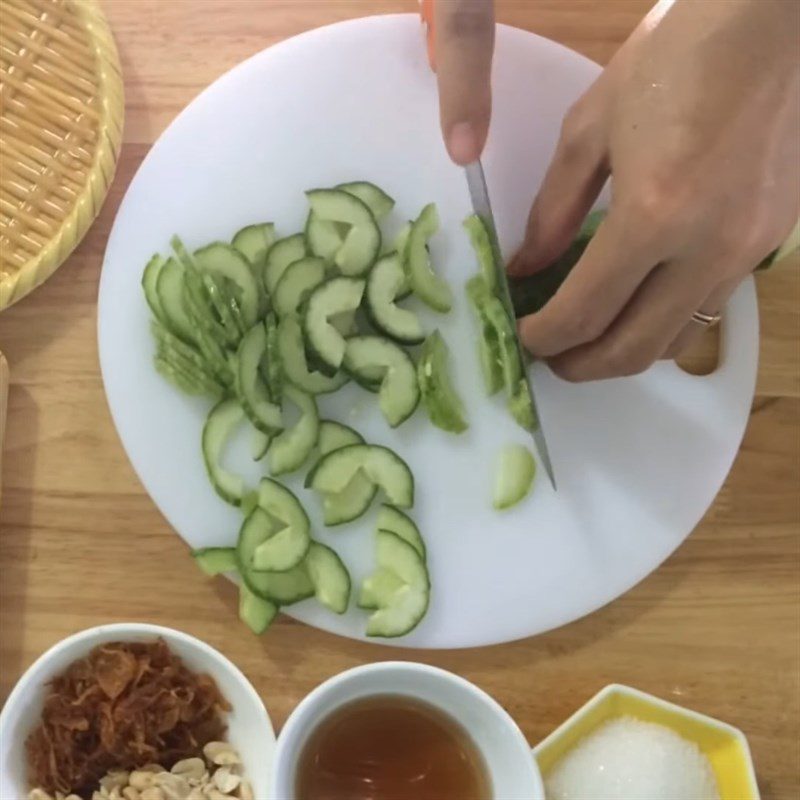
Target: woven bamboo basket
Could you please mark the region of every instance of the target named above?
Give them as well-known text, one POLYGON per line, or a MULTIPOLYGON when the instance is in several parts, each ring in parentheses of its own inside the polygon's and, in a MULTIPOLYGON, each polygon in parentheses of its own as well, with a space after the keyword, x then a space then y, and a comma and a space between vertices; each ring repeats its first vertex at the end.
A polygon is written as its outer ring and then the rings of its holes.
POLYGON ((50 276, 76 247, 99 212, 113 178, 120 148, 124 113, 123 85, 116 47, 99 5, 95 0, 0 0, 0 311, 26 295, 50 276))

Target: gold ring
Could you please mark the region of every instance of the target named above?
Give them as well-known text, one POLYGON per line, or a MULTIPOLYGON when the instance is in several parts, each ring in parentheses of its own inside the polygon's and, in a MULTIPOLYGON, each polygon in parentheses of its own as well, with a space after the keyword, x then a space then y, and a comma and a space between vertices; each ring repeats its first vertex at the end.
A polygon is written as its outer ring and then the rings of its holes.
POLYGON ((699 311, 694 312, 691 318, 692 321, 706 327, 712 327, 720 322, 721 318, 721 313, 712 314, 708 314, 698 310, 699 311))

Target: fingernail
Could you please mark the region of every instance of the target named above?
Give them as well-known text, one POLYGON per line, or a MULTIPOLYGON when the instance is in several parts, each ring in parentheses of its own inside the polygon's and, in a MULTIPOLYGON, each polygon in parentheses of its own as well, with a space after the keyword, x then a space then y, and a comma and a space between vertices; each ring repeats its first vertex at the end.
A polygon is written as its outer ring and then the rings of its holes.
POLYGON ((451 129, 448 138, 448 150, 452 159, 457 163, 461 165, 466 165, 476 160, 479 156, 477 138, 471 124, 467 122, 458 122, 451 129))

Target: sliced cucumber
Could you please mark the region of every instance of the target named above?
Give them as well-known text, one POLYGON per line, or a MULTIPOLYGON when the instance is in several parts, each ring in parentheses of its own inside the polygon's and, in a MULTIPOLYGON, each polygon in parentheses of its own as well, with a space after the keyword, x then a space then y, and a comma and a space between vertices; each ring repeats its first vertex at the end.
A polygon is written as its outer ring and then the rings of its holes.
POLYGON ((279 280, 272 297, 273 308, 280 317, 295 313, 312 291, 324 281, 326 272, 325 261, 321 258, 306 256, 294 262, 288 266, 279 280))
MULTIPOLYGON (((207 300, 224 330, 229 344, 233 345, 237 344, 242 333, 246 329, 242 320, 241 310, 237 301, 232 292, 229 292, 223 278, 207 274, 199 276, 207 300)), ((187 281, 192 274, 187 272, 187 281)))
POLYGON ((439 219, 435 204, 428 204, 422 211, 412 225, 407 244, 406 259, 410 284, 415 294, 429 306, 435 310, 444 313, 449 312, 452 306, 452 294, 448 285, 432 269, 427 243, 430 238, 439 228, 439 219))
POLYGON ((261 278, 266 261, 267 252, 274 243, 276 238, 274 223, 262 223, 247 226, 238 231, 232 239, 232 246, 245 256, 250 264, 258 282, 261 278))
POLYGON ((364 369, 383 369, 383 376, 379 391, 379 406, 384 416, 392 427, 396 427, 409 418, 419 404, 420 392, 416 371, 413 361, 405 351, 392 341, 376 336, 356 336, 347 340, 344 367, 350 374, 364 376, 364 369))
POLYGON ((407 245, 412 225, 412 222, 406 222, 399 231, 394 241, 392 249, 400 256, 405 278, 397 293, 396 299, 400 300, 410 295, 412 290, 408 276, 407 249, 407 245))
POLYGON ((397 253, 391 253, 380 258, 370 272, 367 281, 365 296, 366 308, 370 320, 377 329, 392 339, 403 344, 417 344, 423 341, 425 336, 421 323, 414 312, 397 306, 395 302, 407 282, 401 258, 397 253))
POLYGON ((381 243, 380 230, 370 209, 360 200, 348 192, 334 189, 318 189, 306 192, 312 211, 317 218, 349 225, 350 227, 341 246, 334 256, 334 262, 344 275, 357 276, 366 273, 375 261, 380 251, 381 243))
POLYGON ((341 229, 348 226, 342 226, 335 222, 321 219, 312 212, 308 216, 304 232, 307 247, 310 253, 317 257, 322 258, 327 264, 332 264, 336 254, 342 246, 344 241, 344 235, 341 229))
POLYGON ((464 219, 463 224, 468 233, 479 263, 481 274, 489 291, 496 292, 497 284, 495 268, 495 262, 490 233, 484 222, 476 213, 464 219))
POLYGON ((266 261, 263 273, 263 282, 268 294, 272 295, 281 277, 288 266, 306 255, 306 244, 304 234, 297 234, 280 239, 273 244, 267 252, 266 261))
POLYGON ((499 355, 506 394, 510 397, 517 391, 519 382, 522 377, 522 367, 516 341, 516 335, 509 317, 500 300, 493 295, 486 302, 484 312, 487 320, 493 328, 499 345, 499 355))
POLYGON ((330 420, 322 420, 320 423, 319 435, 317 444, 321 457, 331 452, 342 447, 354 444, 363 444, 364 440, 362 436, 353 429, 343 424, 330 420))
POLYGON ((283 381, 283 371, 278 338, 278 321, 276 315, 270 311, 264 321, 266 333, 266 352, 260 366, 262 375, 265 378, 270 398, 273 402, 278 404, 282 403, 283 381))
POLYGON ((315 355, 334 373, 339 370, 344 356, 346 344, 343 336, 331 323, 330 318, 354 310, 360 305, 365 287, 365 280, 342 276, 332 278, 318 286, 311 294, 308 301, 303 322, 304 331, 308 345, 315 355))
POLYGON ((258 596, 277 604, 281 606, 293 604, 314 596, 315 590, 304 561, 289 570, 280 572, 250 571, 244 579, 249 589, 258 596))
POLYGON ((278 475, 294 471, 302 465, 316 444, 319 430, 319 420, 316 402, 312 396, 292 386, 286 385, 283 390, 284 397, 297 406, 301 413, 299 420, 292 426, 283 430, 273 441, 268 452, 268 461, 271 475, 278 475))
POLYGON ((243 583, 240 587, 239 617, 254 634, 259 635, 264 633, 277 615, 279 609, 277 605, 256 595, 243 583))
POLYGON ((191 343, 195 341, 195 328, 188 314, 184 300, 184 275, 185 269, 182 264, 171 258, 162 265, 158 272, 156 284, 156 293, 163 316, 163 321, 170 331, 185 342, 191 343))
POLYGON ((521 501, 530 491, 535 476, 536 466, 534 458, 528 449, 521 445, 511 445, 504 448, 500 453, 495 472, 495 478, 493 496, 493 505, 495 509, 501 510, 509 508, 521 501))
POLYGON ((476 275, 467 282, 466 292, 479 327, 478 349, 479 361, 487 395, 491 396, 501 389, 503 385, 503 370, 501 362, 499 341, 494 327, 488 320, 484 311, 485 301, 492 296, 482 275, 476 275))
POLYGON ((432 423, 445 431, 460 433, 466 430, 468 426, 463 405, 450 379, 448 371, 448 352, 447 347, 439 332, 435 332, 425 340, 417 367, 417 372, 422 401, 432 423))
POLYGON ((258 430, 255 430, 251 443, 251 453, 254 461, 261 461, 267 453, 273 437, 272 435, 264 433, 258 430))
POLYGON ((287 379, 294 385, 304 391, 314 395, 333 392, 342 387, 348 380, 347 372, 341 371, 330 377, 319 372, 309 370, 300 322, 293 315, 282 318, 278 326, 277 337, 277 342, 280 361, 287 379))
POLYGON ((242 339, 237 355, 237 377, 236 381, 237 395, 246 414, 256 429, 270 436, 283 429, 283 425, 280 407, 270 401, 267 390, 259 371, 259 366, 267 348, 267 333, 264 324, 258 323, 251 328, 242 339))
POLYGON ((362 609, 377 609, 382 602, 387 603, 392 596, 405 585, 395 572, 384 568, 379 568, 362 582, 357 604, 362 609))
POLYGON ((250 490, 243 494, 240 506, 240 510, 244 518, 247 518, 258 506, 258 491, 250 490))
MULTIPOLYGON (((222 319, 209 292, 207 281, 216 291, 217 287, 211 276, 203 276, 194 269, 184 269, 184 302, 187 313, 195 329, 195 338, 199 339, 201 332, 205 333, 221 348, 235 348, 242 334, 228 306, 223 302, 222 307, 227 319, 222 319)), ((215 290, 216 303, 222 302, 215 290)))
POLYGON ((300 562, 307 552, 310 541, 310 523, 306 513, 296 496, 287 488, 276 481, 264 477, 259 484, 258 497, 258 506, 272 518, 285 524, 280 530, 276 531, 257 546, 253 553, 253 568, 257 570, 281 572, 291 568, 300 562))
POLYGON ((161 322, 165 322, 165 316, 161 306, 161 302, 157 293, 157 284, 159 275, 165 261, 161 255, 155 254, 148 262, 143 273, 142 280, 142 285, 146 300, 155 318, 161 322))
POLYGON ((243 324, 248 328, 255 324, 258 316, 259 306, 259 294, 257 285, 247 260, 239 251, 226 243, 215 242, 195 252, 193 256, 194 261, 199 271, 230 280, 237 289, 243 324))
POLYGON ((336 494, 344 489, 360 468, 371 481, 381 487, 392 504, 404 508, 413 507, 414 493, 414 483, 413 476, 407 464, 393 450, 377 445, 356 444, 343 447, 329 453, 321 458, 306 480, 306 486, 326 494, 336 494))
POLYGON ((426 559, 426 548, 422 537, 417 526, 403 511, 388 504, 383 504, 379 511, 376 524, 377 529, 393 532, 413 547, 423 559, 426 559))
POLYGON ((218 398, 225 392, 225 386, 216 376, 199 351, 173 334, 165 327, 154 320, 151 327, 156 343, 156 354, 155 359, 157 370, 188 394, 207 395, 218 398))
POLYGON ((395 201, 381 189, 374 184, 364 181, 359 181, 340 184, 334 188, 345 191, 361 200, 369 209, 372 213, 375 219, 379 221, 389 214, 394 207, 395 201))
POLYGON ((402 581, 402 586, 387 594, 385 585, 370 587, 379 608, 369 617, 366 635, 392 638, 405 635, 415 628, 423 618, 428 608, 430 595, 430 582, 425 562, 412 546, 392 532, 379 530, 377 534, 377 563, 379 568, 393 572, 402 581))
POLYGON ((323 520, 326 526, 335 526, 355 520, 364 514, 371 504, 377 492, 377 486, 362 470, 358 470, 342 490, 336 493, 324 494, 323 499, 323 520))
POLYGON ((195 562, 206 575, 213 576, 227 572, 237 571, 236 549, 233 547, 209 547, 193 550, 192 553, 195 562))
POLYGON ((233 505, 240 505, 244 490, 244 482, 242 478, 224 468, 221 463, 229 439, 235 429, 244 419, 244 412, 239 403, 232 399, 226 399, 217 404, 210 412, 203 429, 202 438, 202 453, 209 478, 215 490, 222 499, 233 505))
POLYGON ((520 426, 527 430, 532 431, 538 427, 538 420, 532 402, 531 397, 526 380, 523 376, 520 380, 516 390, 508 400, 508 408, 511 414, 520 426))
POLYGON ((235 380, 235 373, 229 352, 222 347, 214 337, 201 327, 197 327, 195 331, 197 348, 202 355, 206 363, 217 379, 227 387, 233 387, 235 380))
POLYGON ((305 560, 305 565, 314 587, 316 599, 324 606, 338 614, 342 614, 347 610, 351 589, 351 582, 349 573, 338 555, 330 548, 317 542, 312 542, 305 560))

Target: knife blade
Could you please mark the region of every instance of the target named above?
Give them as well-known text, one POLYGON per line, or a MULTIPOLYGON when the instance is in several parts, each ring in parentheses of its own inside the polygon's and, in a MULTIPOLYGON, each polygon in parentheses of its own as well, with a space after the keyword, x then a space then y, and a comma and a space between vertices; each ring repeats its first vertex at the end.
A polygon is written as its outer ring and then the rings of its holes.
MULTIPOLYGON (((489 235, 493 253, 493 261, 499 297, 511 319, 515 324, 515 316, 507 277, 498 239, 484 172, 480 159, 465 166, 467 182, 474 212, 482 219, 489 235)), ((515 341, 522 368, 522 373, 536 421, 536 427, 531 431, 535 446, 553 488, 557 488, 553 467, 528 372, 526 358, 514 325, 515 331, 515 341)))

